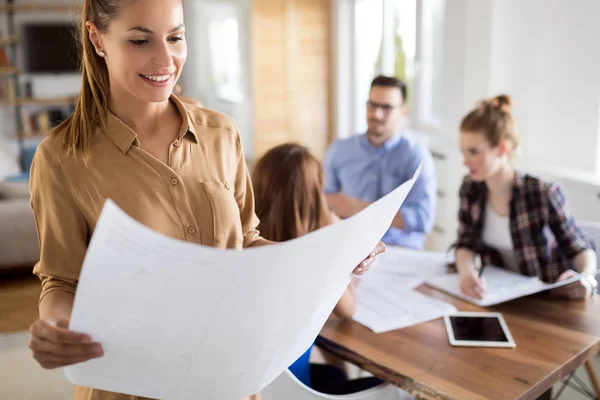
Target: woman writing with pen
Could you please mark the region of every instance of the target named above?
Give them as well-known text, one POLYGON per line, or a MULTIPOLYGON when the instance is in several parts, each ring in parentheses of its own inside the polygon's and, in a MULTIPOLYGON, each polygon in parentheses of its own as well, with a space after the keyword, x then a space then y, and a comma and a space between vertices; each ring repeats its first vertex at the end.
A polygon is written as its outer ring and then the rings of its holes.
POLYGON ((559 185, 516 171, 512 162, 519 140, 511 110, 511 98, 505 94, 483 101, 462 119, 460 130, 460 144, 465 166, 469 169, 469 174, 464 180, 460 190, 459 230, 456 246, 456 263, 460 278, 461 291, 470 297, 481 298, 486 289, 483 270, 477 271, 474 257, 481 256, 482 265, 496 265, 527 276, 537 276, 545 282, 556 282, 568 279, 580 273, 583 278, 576 283, 555 289, 555 293, 573 299, 585 298, 593 293, 598 284, 594 278, 597 268, 596 256, 591 242, 576 225, 559 185))

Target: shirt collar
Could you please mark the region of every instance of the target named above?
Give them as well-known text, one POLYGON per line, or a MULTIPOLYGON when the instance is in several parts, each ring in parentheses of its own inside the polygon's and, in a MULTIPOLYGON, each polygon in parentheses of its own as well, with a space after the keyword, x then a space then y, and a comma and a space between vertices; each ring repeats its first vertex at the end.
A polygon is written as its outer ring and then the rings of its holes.
POLYGON ((516 191, 520 191, 524 188, 525 184, 525 178, 524 174, 520 172, 515 170, 514 179, 514 190, 516 191))
POLYGON ((382 149, 385 151, 389 151, 395 148, 401 141, 403 137, 400 131, 398 133, 383 143, 385 144, 379 148, 377 148, 371 144, 368 138, 366 133, 361 136, 360 140, 362 145, 370 149, 375 151, 379 151, 382 149))
MULTIPOLYGON (((513 193, 519 193, 523 191, 525 187, 525 174, 515 170, 513 181, 513 193)), ((479 188, 479 193, 483 202, 487 201, 487 194, 488 188, 484 181, 476 183, 479 188)), ((512 201, 514 200, 515 196, 513 196, 511 200, 512 201)))
MULTIPOLYGON (((132 145, 139 146, 139 142, 137 134, 131 128, 125 124, 109 110, 106 111, 106 129, 105 133, 117 148, 124 154, 128 152, 132 145)), ((194 124, 189 111, 187 110, 185 106, 175 95, 171 95, 170 99, 176 107, 182 118, 182 123, 177 137, 178 141, 188 134, 197 144, 198 140, 197 134, 194 131, 194 124)))

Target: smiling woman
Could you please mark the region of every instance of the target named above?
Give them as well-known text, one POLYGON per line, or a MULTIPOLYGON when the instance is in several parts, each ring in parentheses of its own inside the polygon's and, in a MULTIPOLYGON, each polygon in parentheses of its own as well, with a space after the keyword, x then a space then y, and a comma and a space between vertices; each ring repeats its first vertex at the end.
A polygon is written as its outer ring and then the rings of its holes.
MULTIPOLYGON (((32 326, 30 344, 34 357, 42 367, 51 369, 87 361, 104 355, 101 343, 95 343, 90 335, 69 330, 69 320, 83 260, 105 201, 109 198, 134 219, 158 232, 179 240, 216 247, 236 249, 272 244, 258 235, 254 199, 237 125, 225 115, 182 102, 172 93, 187 58, 182 0, 84 0, 82 5, 81 46, 82 87, 74 114, 45 138, 38 148, 31 169, 31 202, 38 230, 41 254, 34 271, 42 281, 38 320, 32 326)), ((74 400, 132 400, 138 397, 77 386, 74 400)), ((377 250, 355 270, 360 273, 367 270, 376 255, 377 250)))
MULTIPOLYGON (((30 343, 35 359, 45 368, 56 368, 103 356, 103 347, 87 334, 70 331, 68 327, 77 282, 87 247, 105 200, 110 197, 131 216, 157 231, 180 240, 217 247, 238 248, 268 244, 257 232, 253 198, 238 132, 234 122, 224 115, 183 103, 172 93, 187 58, 182 0, 84 0, 82 9, 81 48, 82 87, 75 113, 43 141, 36 153, 31 172, 31 197, 40 239, 41 257, 34 271, 42 280, 39 320, 31 326, 32 335, 30 343)), ((77 386, 74 399, 130 400, 138 397, 77 386)))

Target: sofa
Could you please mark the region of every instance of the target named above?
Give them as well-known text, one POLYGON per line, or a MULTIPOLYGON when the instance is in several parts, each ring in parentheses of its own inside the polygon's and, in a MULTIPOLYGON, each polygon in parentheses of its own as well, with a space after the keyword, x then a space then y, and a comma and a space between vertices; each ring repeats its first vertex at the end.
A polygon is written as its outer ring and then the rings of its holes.
POLYGON ((29 186, 29 169, 35 150, 35 146, 23 150, 24 174, 13 176, 0 182, 0 273, 11 272, 22 269, 31 269, 39 259, 40 252, 33 212, 30 205, 29 186))

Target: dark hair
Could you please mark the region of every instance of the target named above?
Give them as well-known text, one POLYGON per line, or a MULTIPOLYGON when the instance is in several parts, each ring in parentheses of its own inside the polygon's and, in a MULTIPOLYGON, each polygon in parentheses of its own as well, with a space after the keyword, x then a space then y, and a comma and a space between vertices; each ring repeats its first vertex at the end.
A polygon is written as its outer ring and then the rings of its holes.
POLYGON ((408 100, 408 89, 405 82, 398 78, 394 77, 390 77, 382 75, 378 75, 371 83, 371 89, 375 86, 384 87, 395 88, 399 89, 402 95, 402 103, 405 104, 408 100))
POLYGON ((278 146, 270 150, 258 161, 253 170, 252 178, 256 204, 255 209, 260 222, 258 229, 263 237, 269 240, 280 242, 293 239, 309 233, 325 226, 332 222, 323 191, 323 170, 321 164, 309 151, 306 147, 296 144, 291 143, 278 146))
POLYGON ((518 147, 520 139, 517 131, 511 109, 513 102, 511 96, 503 94, 484 100, 480 101, 475 109, 468 113, 463 119, 460 126, 460 130, 464 132, 479 132, 483 133, 490 144, 495 148, 502 141, 507 141, 511 143, 513 152, 518 147))

